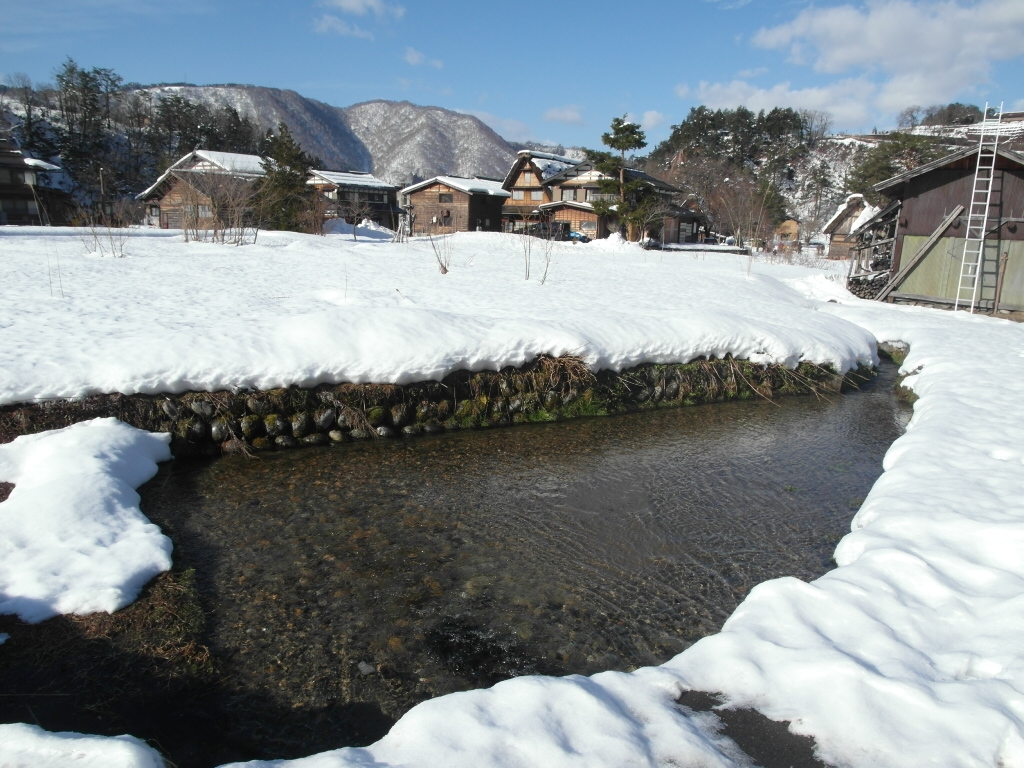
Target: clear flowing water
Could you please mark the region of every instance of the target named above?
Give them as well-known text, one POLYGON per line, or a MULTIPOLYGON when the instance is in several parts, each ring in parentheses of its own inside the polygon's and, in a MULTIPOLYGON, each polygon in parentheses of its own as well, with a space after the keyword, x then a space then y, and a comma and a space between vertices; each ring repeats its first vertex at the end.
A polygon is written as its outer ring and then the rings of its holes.
POLYGON ((209 619, 209 642, 223 678, 240 699, 272 702, 282 710, 328 712, 332 706, 363 704, 392 719, 422 699, 526 673, 586 673, 661 663, 720 626, 753 586, 772 577, 816 578, 832 567, 831 554, 881 470, 881 459, 910 416, 892 393, 896 367, 888 365, 865 391, 842 396, 734 403, 498 430, 460 432, 408 440, 378 441, 167 466, 141 491, 143 511, 173 538, 177 564, 195 567, 209 619))

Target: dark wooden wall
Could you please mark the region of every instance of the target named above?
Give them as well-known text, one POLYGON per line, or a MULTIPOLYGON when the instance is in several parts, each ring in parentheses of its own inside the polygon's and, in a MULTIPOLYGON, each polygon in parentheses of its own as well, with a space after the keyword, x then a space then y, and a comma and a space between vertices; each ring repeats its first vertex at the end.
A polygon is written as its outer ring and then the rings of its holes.
MULTIPOLYGON (((957 205, 963 205, 969 209, 974 179, 974 158, 969 158, 969 162, 961 162, 958 167, 939 169, 910 180, 903 191, 903 202, 893 264, 893 270, 898 272, 905 236, 928 236, 957 205)), ((989 212, 990 228, 995 226, 997 220, 1014 217, 1024 218, 1024 170, 1010 166, 1002 157, 996 168, 993 205, 989 212)), ((1010 226, 1001 227, 1000 238, 1006 240, 1024 240, 1024 225, 1019 224, 1014 232, 1010 226)), ((966 230, 966 211, 959 226, 951 227, 946 234, 953 237, 963 237, 966 230)))

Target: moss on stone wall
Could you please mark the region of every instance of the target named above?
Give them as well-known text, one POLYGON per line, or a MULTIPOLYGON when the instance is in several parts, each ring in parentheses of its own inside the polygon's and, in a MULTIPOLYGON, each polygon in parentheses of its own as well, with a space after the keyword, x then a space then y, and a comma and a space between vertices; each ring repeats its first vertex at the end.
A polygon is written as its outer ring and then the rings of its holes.
POLYGON ((113 416, 142 429, 171 433, 174 455, 181 456, 317 445, 347 440, 548 421, 753 398, 838 391, 872 374, 865 369, 842 377, 829 367, 805 362, 792 371, 780 365, 761 365, 731 358, 695 360, 684 364, 645 364, 619 372, 605 370, 592 374, 580 358, 540 356, 521 368, 508 367, 500 371, 456 371, 441 380, 404 385, 358 384, 234 392, 190 392, 179 395, 105 395, 0 407, 0 441, 9 441, 18 435, 43 431, 98 417, 113 416))

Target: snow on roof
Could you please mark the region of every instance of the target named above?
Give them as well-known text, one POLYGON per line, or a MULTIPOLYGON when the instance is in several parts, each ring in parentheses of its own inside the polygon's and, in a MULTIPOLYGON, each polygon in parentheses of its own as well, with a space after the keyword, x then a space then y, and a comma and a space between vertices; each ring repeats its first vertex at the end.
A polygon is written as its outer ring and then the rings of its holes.
POLYGON ((859 201, 865 200, 862 194, 856 193, 848 196, 843 203, 839 205, 835 213, 822 227, 822 232, 826 233, 832 228, 838 224, 851 206, 859 201))
POLYGON ((24 163, 25 165, 41 169, 47 171, 52 171, 61 170, 60 167, 44 161, 33 158, 24 158, 24 163))
POLYGON ((264 175, 263 160, 260 156, 245 154, 211 151, 207 150, 195 150, 194 156, 204 159, 226 171, 233 172, 248 173, 264 175))
MULTIPOLYGON (((371 173, 348 171, 350 172, 315 170, 311 170, 311 174, 323 180, 338 186, 350 186, 373 187, 384 189, 397 189, 394 185, 389 184, 375 177, 371 173)), ((314 183, 313 178, 307 183, 314 183)))
POLYGON ((855 231, 865 223, 875 216, 880 210, 881 208, 867 204, 859 215, 854 221, 851 226, 851 232, 855 231))
POLYGON ((262 176, 266 173, 262 165, 264 160, 260 156, 236 153, 221 152, 205 150, 195 150, 180 159, 173 164, 158 178, 154 184, 136 196, 137 201, 145 199, 155 191, 175 171, 185 171, 194 170, 198 172, 206 171, 238 174, 242 176, 262 176), (204 167, 204 162, 214 168, 204 167))
POLYGON ((542 182, 577 164, 581 161, 569 157, 530 150, 522 150, 518 152, 520 158, 529 158, 540 173, 542 182))
POLYGON ((412 193, 437 183, 443 184, 467 194, 483 194, 504 197, 510 197, 511 193, 502 188, 502 182, 493 180, 476 177, 471 178, 441 175, 402 189, 400 193, 404 195, 412 193))

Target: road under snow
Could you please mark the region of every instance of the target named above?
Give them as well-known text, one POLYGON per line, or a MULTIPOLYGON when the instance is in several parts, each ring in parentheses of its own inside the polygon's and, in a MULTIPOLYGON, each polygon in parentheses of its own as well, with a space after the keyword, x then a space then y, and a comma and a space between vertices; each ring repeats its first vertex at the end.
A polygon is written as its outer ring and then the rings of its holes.
MULTIPOLYGON (((736 256, 645 253, 621 244, 555 245, 547 283, 540 285, 544 251, 535 245, 531 281, 523 280, 523 245, 514 237, 472 234, 452 239, 450 274, 439 274, 430 244, 353 243, 350 239, 261 234, 259 246, 185 245, 168 236, 129 240, 125 260, 87 256, 75 234, 4 230, 0 316, 0 402, 102 391, 142 392, 335 381, 409 381, 442 376, 450 370, 519 364, 539 353, 578 353, 595 369, 723 354, 794 364, 803 358, 844 368, 874 360, 874 341, 902 340, 912 348, 903 368, 919 398, 908 431, 887 452, 885 469, 836 550, 837 569, 812 583, 780 578, 755 588, 717 635, 707 637, 661 667, 582 678, 520 678, 426 702, 407 713, 384 739, 370 747, 325 753, 291 763, 297 766, 578 766, 737 765, 737 750, 714 730, 711 716, 682 710, 674 701, 689 688, 724 693, 730 705, 752 707, 815 739, 819 755, 832 764, 874 766, 1024 766, 1024 405, 1018 387, 1024 376, 1024 327, 1004 321, 856 300, 820 270, 766 264, 736 256), (50 297, 49 276, 64 287, 50 297)), ((154 754, 113 748, 107 739, 58 738, 24 725, 0 727, 0 756, 5 764, 64 765, 76 754, 109 765, 148 766, 154 754)), ((76 463, 39 449, 65 432, 6 445, 0 475, 18 466, 19 487, 40 472, 58 474, 76 463)), ((124 460, 94 449, 95 477, 117 477, 130 487, 143 481, 140 465, 160 459, 154 451, 129 473, 124 460)), ((9 535, 12 496, 0 506, 0 539, 9 535)), ((56 502, 76 509, 74 495, 56 502)))

